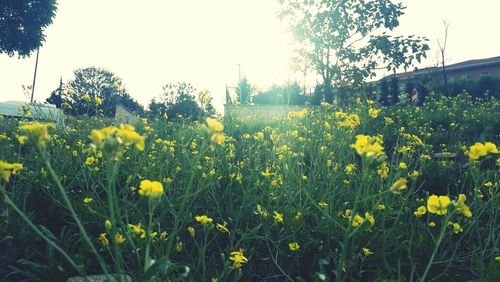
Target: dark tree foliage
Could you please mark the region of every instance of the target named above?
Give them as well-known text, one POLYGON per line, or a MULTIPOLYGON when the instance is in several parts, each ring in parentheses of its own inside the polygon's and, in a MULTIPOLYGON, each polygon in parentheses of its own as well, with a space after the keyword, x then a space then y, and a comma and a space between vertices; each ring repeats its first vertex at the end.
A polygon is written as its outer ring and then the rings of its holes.
POLYGON ((317 86, 316 84, 314 91, 313 96, 310 100, 310 104, 313 105, 320 105, 321 103, 324 99, 324 93, 323 95, 324 88, 322 85, 318 84, 317 86))
POLYGON ((388 105, 389 103, 389 85, 386 78, 383 78, 380 82, 379 86, 380 88, 380 103, 383 105, 388 105))
POLYGON ((200 102, 200 104, 197 103, 195 95, 196 90, 194 86, 189 83, 182 82, 168 84, 163 87, 163 92, 159 99, 153 99, 149 105, 149 115, 152 117, 158 117, 167 115, 169 119, 186 118, 192 120, 199 120, 208 115, 213 115, 215 111, 211 103, 211 98, 207 90, 204 90, 198 93, 200 102))
POLYGON ((262 105, 266 104, 279 105, 304 105, 306 100, 305 96, 301 94, 302 90, 298 83, 291 83, 293 84, 277 85, 273 85, 269 90, 260 92, 256 95, 252 97, 253 103, 262 105))
POLYGON ((366 79, 374 76, 377 69, 384 68, 390 71, 402 67, 406 69, 411 66, 414 61, 421 61, 429 47, 423 42, 427 39, 414 36, 391 36, 387 34, 399 25, 399 18, 403 13, 405 8, 401 3, 396 4, 389 0, 373 0, 369 1, 359 0, 280 0, 283 8, 281 16, 290 23, 296 37, 303 45, 305 57, 321 76, 323 80, 323 92, 326 102, 333 102, 333 87, 358 86, 366 79))
POLYGON ((399 81, 397 77, 395 76, 393 76, 391 80, 391 85, 390 89, 392 98, 392 104, 396 104, 399 103, 399 92, 400 94, 399 87, 399 81))
POLYGON ((31 52, 38 48, 45 41, 44 29, 51 24, 57 9, 56 4, 56 0, 0 0, 0 54, 5 53, 9 56, 13 56, 17 53, 21 57, 29 56, 31 52))
POLYGON ((111 72, 104 69, 92 67, 79 69, 74 72, 74 79, 67 82, 61 92, 60 87, 56 90, 52 92, 47 102, 63 108, 67 114, 76 115, 81 115, 86 114, 91 116, 99 114, 110 117, 114 116, 117 104, 121 104, 126 108, 138 114, 143 114, 143 107, 129 95, 124 87, 121 79, 111 72))
POLYGON ((250 102, 250 98, 254 91, 253 87, 251 86, 246 78, 243 78, 239 83, 236 89, 236 93, 238 98, 238 101, 242 104, 247 104, 250 102))

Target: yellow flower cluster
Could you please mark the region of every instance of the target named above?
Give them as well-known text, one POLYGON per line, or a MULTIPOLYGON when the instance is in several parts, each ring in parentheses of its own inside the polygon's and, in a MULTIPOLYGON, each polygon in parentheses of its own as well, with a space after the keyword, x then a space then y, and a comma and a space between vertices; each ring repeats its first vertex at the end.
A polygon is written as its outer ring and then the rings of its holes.
POLYGON ((146 231, 142 228, 142 224, 140 223, 136 225, 130 224, 128 224, 128 226, 131 232, 135 234, 140 235, 140 238, 143 239, 146 237, 146 231))
POLYGON ((379 114, 381 111, 381 109, 371 108, 368 110, 368 114, 373 118, 377 118, 379 114))
POLYGON ((7 182, 9 181, 11 175, 15 175, 19 170, 23 169, 23 165, 19 163, 10 163, 0 160, 0 178, 7 182))
POLYGON ((356 141, 355 143, 350 145, 350 147, 355 149, 358 154, 363 157, 364 156, 368 158, 374 157, 376 156, 380 156, 384 154, 384 149, 382 145, 378 142, 378 138, 360 134, 356 136, 356 141))
POLYGON ((397 180, 397 181, 393 183, 389 190, 391 192, 395 194, 400 194, 401 191, 407 189, 407 181, 406 179, 401 177, 401 178, 397 180))
POLYGON ((444 215, 447 213, 449 204, 451 203, 450 198, 447 196, 443 196, 431 195, 427 200, 427 210, 431 213, 439 215, 444 215))
POLYGON ((50 137, 48 133, 48 127, 53 126, 49 124, 44 124, 36 122, 33 123, 22 125, 18 128, 26 134, 18 137, 18 139, 22 145, 27 140, 37 146, 42 147, 46 146, 46 142, 50 140, 50 137))
POLYGON ((118 127, 108 127, 98 130, 92 130, 89 138, 96 147, 101 150, 107 154, 115 155, 120 153, 120 148, 133 146, 140 151, 144 151, 144 136, 139 135, 135 130, 135 129, 132 125, 122 124, 118 127))
POLYGON ((288 244, 290 250, 293 251, 298 251, 300 247, 300 245, 296 242, 292 242, 288 244))
POLYGON ((222 133, 224 127, 222 123, 216 120, 211 118, 206 118, 207 127, 211 137, 211 141, 220 145, 222 145, 227 137, 222 133))
POLYGON ((354 128, 360 125, 361 121, 360 117, 356 114, 348 114, 340 111, 335 113, 335 117, 340 121, 337 121, 337 126, 341 127, 354 128))
POLYGON ((288 112, 288 117, 289 119, 296 118, 304 118, 307 112, 305 109, 301 111, 294 111, 288 112))
POLYGON ((466 199, 466 195, 464 194, 460 194, 457 201, 455 203, 454 201, 455 208, 455 212, 463 215, 466 217, 472 217, 472 212, 471 212, 469 207, 465 204, 466 199))
POLYGON ((367 221, 371 224, 369 225, 372 226, 375 224, 375 219, 373 215, 368 212, 365 213, 365 218, 357 214, 354 217, 352 221, 352 227, 356 227, 355 228, 360 226, 366 221, 367 221))
POLYGON ((163 187, 162 183, 157 181, 144 180, 142 181, 141 181, 138 193, 142 196, 152 198, 157 198, 162 196, 164 190, 163 187))
POLYGON ((477 160, 481 157, 485 156, 489 154, 498 154, 499 152, 496 145, 494 143, 490 142, 480 143, 478 142, 468 148, 470 149, 465 152, 465 153, 469 158, 471 160, 477 160))
POLYGON ((229 259, 233 261, 233 267, 238 268, 240 268, 242 265, 243 264, 248 262, 248 259, 244 256, 243 249, 238 250, 240 251, 231 252, 230 258, 229 259))
POLYGON ((195 216, 195 220, 203 225, 205 225, 211 223, 212 223, 213 219, 205 215, 201 215, 199 216, 195 216))

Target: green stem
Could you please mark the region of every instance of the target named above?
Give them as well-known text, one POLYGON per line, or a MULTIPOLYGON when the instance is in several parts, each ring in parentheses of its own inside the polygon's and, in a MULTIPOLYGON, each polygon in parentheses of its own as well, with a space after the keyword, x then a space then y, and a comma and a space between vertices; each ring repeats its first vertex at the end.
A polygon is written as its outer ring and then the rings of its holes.
POLYGON ((146 245, 144 261, 144 272, 146 272, 150 266, 150 260, 151 262, 150 255, 151 235, 151 229, 153 212, 152 203, 152 199, 148 197, 148 224, 146 238, 146 245))
POLYGON ((113 236, 117 234, 117 225, 121 222, 121 218, 117 218, 116 215, 115 208, 118 208, 116 195, 115 190, 115 169, 117 165, 114 161, 107 164, 107 185, 106 189, 107 199, 110 215, 110 218, 112 223, 112 227, 110 231, 110 235, 112 240, 112 246, 114 257, 115 266, 113 267, 119 276, 120 282, 124 278, 122 277, 123 271, 122 258, 119 251, 117 243, 113 236))
POLYGON ((441 244, 443 239, 444 239, 444 235, 447 227, 447 223, 450 216, 446 216, 446 219, 442 225, 440 232, 440 234, 437 242, 430 259, 427 265, 423 275, 420 280, 421 281, 425 281, 425 279, 429 272, 434 260, 440 245, 441 244))
POLYGON ((85 242, 89 247, 96 258, 103 272, 109 277, 109 273, 107 267, 104 261, 95 248, 90 239, 84 227, 76 213, 61 183, 59 178, 56 174, 52 167, 48 158, 44 152, 40 152, 45 162, 45 164, 59 191, 67 208, 75 221, 83 238, 85 242))

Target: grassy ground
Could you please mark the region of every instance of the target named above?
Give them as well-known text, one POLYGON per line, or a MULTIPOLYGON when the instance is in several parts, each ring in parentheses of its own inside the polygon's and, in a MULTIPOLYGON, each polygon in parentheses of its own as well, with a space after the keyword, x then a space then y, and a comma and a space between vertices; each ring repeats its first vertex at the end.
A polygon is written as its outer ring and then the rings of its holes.
POLYGON ((144 121, 133 128, 126 127, 95 131, 111 125, 111 121, 89 118, 68 121, 66 127, 49 126, 47 134, 18 120, 6 119, 0 121, 0 161, 23 164, 23 168, 14 170, 0 164, 2 204, 0 208, 0 277, 7 281, 31 280, 62 281, 79 274, 124 273, 143 281, 173 279, 199 281, 222 281, 345 280, 446 281, 500 281, 499 178, 500 156, 493 147, 500 139, 500 104, 498 100, 474 101, 464 95, 453 98, 430 98, 424 107, 402 106, 384 108, 363 100, 344 110, 328 105, 313 111, 292 113, 287 119, 269 124, 225 121, 223 130, 216 121, 201 124, 184 121, 173 123, 161 119, 144 121))

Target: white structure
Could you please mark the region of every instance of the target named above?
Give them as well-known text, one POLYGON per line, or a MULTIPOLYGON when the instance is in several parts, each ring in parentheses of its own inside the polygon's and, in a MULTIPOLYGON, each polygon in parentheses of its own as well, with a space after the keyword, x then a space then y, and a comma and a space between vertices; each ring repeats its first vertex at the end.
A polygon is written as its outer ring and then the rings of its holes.
POLYGON ((0 115, 8 117, 14 117, 45 120, 52 121, 59 123, 62 123, 64 118, 62 110, 58 109, 54 105, 45 104, 29 103, 18 101, 10 101, 6 102, 0 102, 0 115))

